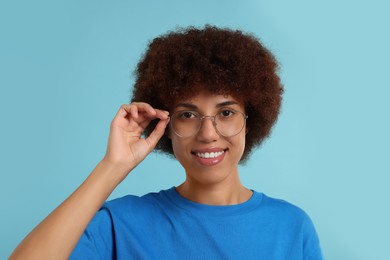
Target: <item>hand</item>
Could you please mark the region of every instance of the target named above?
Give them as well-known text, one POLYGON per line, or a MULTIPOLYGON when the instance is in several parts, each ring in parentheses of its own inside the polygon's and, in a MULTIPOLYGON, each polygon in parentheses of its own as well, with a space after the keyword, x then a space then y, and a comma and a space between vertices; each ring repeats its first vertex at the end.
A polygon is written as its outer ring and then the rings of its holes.
POLYGON ((157 143, 164 133, 169 120, 169 112, 153 108, 153 107, 146 103, 139 102, 135 102, 131 104, 122 105, 116 116, 111 123, 109 139, 106 153, 104 160, 124 168, 127 171, 126 174, 137 165, 153 150, 157 143), (142 138, 143 131, 153 119, 160 119, 152 133, 147 138, 142 138))
POLYGON ((152 151, 164 132, 169 120, 168 112, 152 108, 149 104, 143 103, 133 103, 121 107, 111 124, 107 152, 101 164, 100 162, 88 177, 74 193, 70 196, 31 232, 19 245, 10 257, 10 259, 68 259, 74 248, 88 224, 116 186, 126 177, 128 173, 152 151), (140 138, 145 128, 153 119, 160 119, 152 133, 146 138, 140 138))

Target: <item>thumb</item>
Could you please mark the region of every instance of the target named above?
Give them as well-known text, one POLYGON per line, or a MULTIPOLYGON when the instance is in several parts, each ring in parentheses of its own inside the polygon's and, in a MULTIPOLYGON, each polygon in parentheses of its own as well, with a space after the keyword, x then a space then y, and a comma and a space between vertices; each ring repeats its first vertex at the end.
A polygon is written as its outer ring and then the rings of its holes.
POLYGON ((155 128, 145 140, 148 143, 150 150, 153 150, 155 146, 156 146, 158 142, 164 134, 165 132, 165 130, 169 122, 169 118, 167 119, 161 119, 157 124, 155 128))

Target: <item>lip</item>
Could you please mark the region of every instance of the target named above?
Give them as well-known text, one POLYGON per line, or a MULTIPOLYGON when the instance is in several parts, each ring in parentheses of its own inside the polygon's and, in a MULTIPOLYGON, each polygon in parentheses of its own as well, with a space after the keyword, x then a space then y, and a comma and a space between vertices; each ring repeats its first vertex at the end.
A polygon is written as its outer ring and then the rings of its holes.
POLYGON ((191 153, 194 157, 196 161, 200 164, 204 166, 213 166, 220 163, 224 158, 228 149, 218 148, 204 148, 202 149, 198 149, 191 151, 191 153), (198 153, 217 153, 219 152, 223 152, 223 153, 216 157, 212 158, 202 158, 196 155, 198 153))

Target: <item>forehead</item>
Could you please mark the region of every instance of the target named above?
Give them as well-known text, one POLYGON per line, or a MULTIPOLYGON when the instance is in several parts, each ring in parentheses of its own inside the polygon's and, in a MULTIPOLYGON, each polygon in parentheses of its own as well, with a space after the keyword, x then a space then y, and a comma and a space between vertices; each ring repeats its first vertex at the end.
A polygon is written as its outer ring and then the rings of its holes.
POLYGON ((183 98, 179 98, 175 100, 173 108, 175 109, 178 107, 199 108, 203 108, 212 107, 218 108, 222 106, 236 106, 239 108, 244 108, 244 103, 242 100, 231 95, 214 94, 210 92, 206 91, 202 91, 197 94, 189 97, 183 98))
POLYGON ((196 81, 194 82, 189 82, 186 84, 174 87, 174 91, 163 92, 165 93, 159 96, 162 98, 160 102, 165 105, 166 109, 171 109, 178 103, 195 99, 199 96, 207 96, 205 97, 213 96, 217 96, 221 95, 225 97, 230 97, 245 104, 248 97, 244 94, 242 90, 234 84, 216 84, 204 83, 196 81))

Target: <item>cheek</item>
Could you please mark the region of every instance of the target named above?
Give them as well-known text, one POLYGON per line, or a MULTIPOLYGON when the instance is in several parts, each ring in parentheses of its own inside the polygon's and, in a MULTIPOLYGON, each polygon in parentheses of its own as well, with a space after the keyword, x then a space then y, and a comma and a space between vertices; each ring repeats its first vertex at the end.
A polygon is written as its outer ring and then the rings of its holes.
POLYGON ((176 155, 178 150, 178 147, 177 140, 175 140, 175 138, 170 137, 172 145, 173 151, 176 157, 178 156, 176 155))
POLYGON ((246 141, 245 143, 245 135, 241 142, 241 151, 240 152, 242 157, 243 152, 244 153, 246 141))
POLYGON ((172 146, 175 157, 178 158, 182 157, 184 154, 184 150, 185 152, 186 145, 184 141, 179 139, 177 136, 173 135, 171 138, 172 146))
POLYGON ((246 135, 244 131, 243 133, 241 133, 237 136, 236 137, 234 141, 232 140, 237 154, 239 154, 240 158, 241 158, 244 152, 245 148, 246 141, 245 143, 246 137, 245 139, 246 135))

